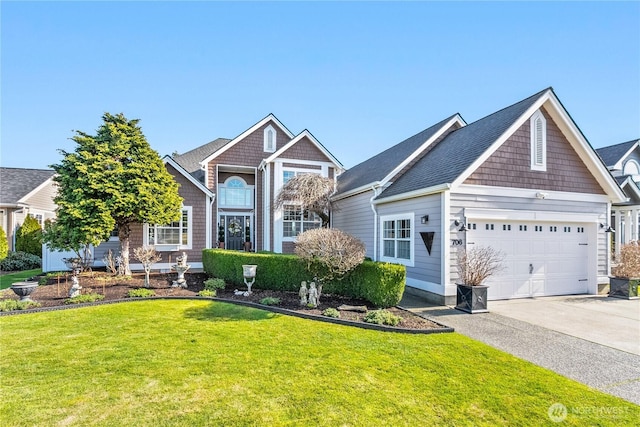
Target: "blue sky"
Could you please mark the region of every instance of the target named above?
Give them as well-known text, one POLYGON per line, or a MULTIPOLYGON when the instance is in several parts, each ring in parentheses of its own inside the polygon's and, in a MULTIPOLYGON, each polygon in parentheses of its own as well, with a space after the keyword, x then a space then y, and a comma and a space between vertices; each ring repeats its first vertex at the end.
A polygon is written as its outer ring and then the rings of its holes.
POLYGON ((348 168, 457 112, 469 123, 551 86, 589 141, 596 148, 640 137, 640 2, 348 2, 190 2, 1 2, 1 126, 0 165, 11 167, 44 168, 62 159, 57 149, 74 150, 71 140, 75 128, 92 134, 100 125, 103 112, 123 113, 129 118, 138 118, 148 141, 162 155, 186 151, 219 137, 233 138, 270 113, 275 114, 295 135, 306 128, 348 168))

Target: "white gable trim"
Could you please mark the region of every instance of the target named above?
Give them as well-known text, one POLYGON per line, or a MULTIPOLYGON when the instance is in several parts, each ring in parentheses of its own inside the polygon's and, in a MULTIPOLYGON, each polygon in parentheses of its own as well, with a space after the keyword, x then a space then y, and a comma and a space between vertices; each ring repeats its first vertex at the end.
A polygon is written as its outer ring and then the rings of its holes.
POLYGON ((305 129, 303 131, 282 147, 262 162, 265 164, 273 162, 277 158, 306 136, 336 167, 340 172, 344 169, 341 163, 312 135, 309 131, 305 129))
POLYGON ((624 155, 619 158, 615 164, 616 165, 613 165, 611 169, 614 170, 622 170, 623 168, 623 162, 632 152, 634 150, 639 146, 640 140, 637 140, 624 155))
POLYGON ((225 145, 217 151, 213 153, 199 163, 204 167, 207 164, 212 160, 222 154, 252 133, 256 131, 267 123, 271 121, 277 125, 289 138, 293 138, 295 136, 272 114, 270 114, 264 118, 225 145))
POLYGON ((640 190, 637 185, 635 181, 633 181, 631 177, 627 177, 620 185, 620 186, 623 190, 625 187, 631 187, 631 191, 639 198, 640 198, 640 190))
POLYGON ((551 191, 545 190, 508 187, 475 185, 463 184, 455 189, 455 194, 466 194, 484 196, 494 196, 529 199, 539 199, 538 193, 544 193, 544 200, 557 200, 577 202, 584 202, 605 203, 609 203, 609 198, 606 194, 599 195, 586 193, 551 191))
POLYGON ((164 163, 168 163, 183 176, 189 180, 193 184, 206 194, 207 196, 211 197, 215 197, 215 194, 209 189, 201 183, 201 182, 197 180, 183 168, 174 160, 169 156, 165 156, 163 159, 164 163))
POLYGON ((438 193, 449 190, 451 188, 450 184, 446 183, 427 188, 415 190, 410 192, 407 192, 384 198, 373 200, 374 205, 404 200, 412 198, 424 196, 433 194, 438 193))
POLYGON ((450 185, 454 189, 461 186, 466 179, 494 154, 497 149, 538 110, 545 105, 547 111, 581 159, 585 163, 592 174, 608 195, 611 202, 616 203, 627 200, 617 183, 603 164, 568 114, 553 93, 552 88, 548 90, 520 116, 508 129, 450 185))
POLYGON ((27 200, 44 188, 49 185, 53 183, 55 185, 53 179, 55 176, 54 174, 53 176, 49 178, 25 195, 16 202, 16 204, 28 204, 27 200))
MULTIPOLYGON (((408 157, 393 169, 389 174, 379 181, 381 186, 384 186, 404 168, 413 161, 428 147, 444 134, 443 133, 457 123, 461 127, 466 126, 466 123, 458 113, 454 117, 445 124, 433 135, 428 139, 416 150, 408 157)), ((372 186, 368 183, 368 187, 372 186)))

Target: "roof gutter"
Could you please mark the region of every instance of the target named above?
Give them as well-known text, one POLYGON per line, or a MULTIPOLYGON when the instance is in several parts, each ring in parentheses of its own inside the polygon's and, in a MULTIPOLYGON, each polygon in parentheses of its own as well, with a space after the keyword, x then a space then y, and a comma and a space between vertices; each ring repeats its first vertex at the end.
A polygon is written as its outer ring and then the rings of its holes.
POLYGON ((334 200, 340 200, 361 193, 368 191, 373 188, 380 187, 382 182, 376 181, 371 183, 364 185, 340 194, 331 198, 334 200))
POLYGON ((372 200, 372 204, 380 204, 387 203, 413 198, 434 194, 443 192, 451 189, 451 183, 447 183, 425 188, 403 193, 387 197, 382 198, 377 200, 372 200))

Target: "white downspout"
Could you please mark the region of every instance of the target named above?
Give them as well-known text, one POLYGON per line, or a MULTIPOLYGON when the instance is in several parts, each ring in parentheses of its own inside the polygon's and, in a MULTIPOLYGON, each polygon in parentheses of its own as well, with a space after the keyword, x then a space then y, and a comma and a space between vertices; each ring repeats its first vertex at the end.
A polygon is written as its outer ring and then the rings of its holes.
POLYGON ((374 215, 373 224, 374 237, 373 258, 374 262, 378 260, 377 254, 378 242, 378 215, 373 201, 377 195, 377 190, 375 185, 371 187, 373 194, 370 200, 370 206, 374 215))

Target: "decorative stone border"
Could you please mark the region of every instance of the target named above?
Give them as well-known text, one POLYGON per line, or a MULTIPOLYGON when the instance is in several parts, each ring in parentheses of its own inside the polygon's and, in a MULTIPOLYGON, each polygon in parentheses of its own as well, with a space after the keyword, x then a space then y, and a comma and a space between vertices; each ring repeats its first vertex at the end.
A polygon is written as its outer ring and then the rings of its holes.
MULTIPOLYGON (((420 316, 441 327, 440 328, 418 329, 401 328, 346 320, 313 314, 298 312, 298 311, 246 301, 212 297, 172 296, 158 296, 160 297, 136 298, 130 298, 79 304, 74 304, 51 307, 42 307, 25 310, 16 310, 5 312, 0 312, 0 317, 5 316, 44 312, 72 309, 112 304, 150 300, 208 300, 221 302, 244 306, 285 315, 323 322, 356 327, 363 329, 410 334, 423 334, 446 333, 454 332, 454 328, 449 327, 431 319, 411 312, 411 314, 420 316)), ((410 312, 402 307, 396 307, 404 311, 410 312)))

